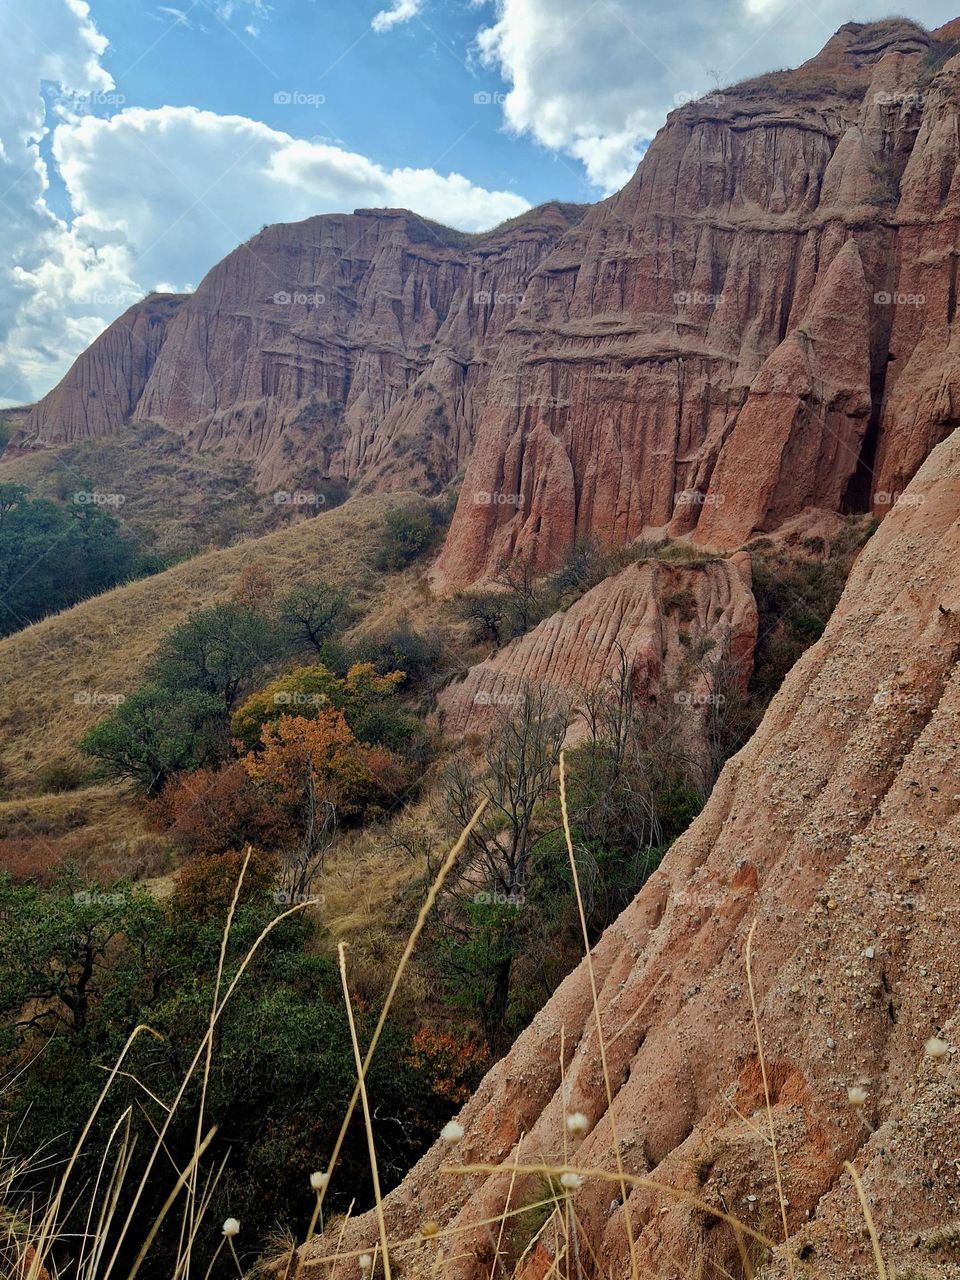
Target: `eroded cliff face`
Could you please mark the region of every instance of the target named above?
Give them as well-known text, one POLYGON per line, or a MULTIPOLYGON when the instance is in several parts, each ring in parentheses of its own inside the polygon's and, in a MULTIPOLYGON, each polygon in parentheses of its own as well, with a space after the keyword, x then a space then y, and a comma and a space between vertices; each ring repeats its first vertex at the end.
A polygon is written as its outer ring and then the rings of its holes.
POLYGON ((336 478, 371 488, 435 488, 463 470, 473 439, 477 408, 484 392, 492 349, 516 312, 530 274, 582 213, 580 207, 550 203, 482 236, 464 236, 400 210, 367 210, 268 227, 215 266, 192 296, 167 302, 166 324, 156 324, 157 299, 135 306, 80 357, 61 384, 32 409, 22 443, 46 444, 114 431, 130 418, 150 420, 181 433, 196 450, 214 449, 255 462, 261 486, 336 478))
POLYGON ((885 512, 930 450, 957 423, 955 304, 958 239, 958 119, 960 60, 948 57, 956 32, 927 33, 907 20, 847 25, 806 65, 722 91, 672 113, 625 190, 592 210, 535 274, 492 373, 461 500, 435 578, 442 588, 462 587, 518 553, 547 569, 580 537, 615 546, 656 527, 719 547, 739 546, 752 531, 769 530, 806 507, 885 512))
POLYGON ((59 384, 45 398, 19 416, 13 449, 94 438, 117 430, 132 417, 161 350, 170 325, 185 301, 185 295, 152 294, 128 309, 77 360, 59 384))
MULTIPOLYGON (((550 1218, 535 1240, 512 1227, 499 1234, 497 1216, 543 1198, 541 1175, 511 1172, 513 1166, 556 1164, 616 1171, 615 1141, 626 1173, 662 1185, 633 1187, 624 1206, 618 1183, 589 1175, 572 1191, 580 1266, 587 1275, 630 1275, 630 1233, 640 1275, 746 1274, 733 1231, 717 1214, 732 1214, 763 1235, 782 1240, 767 1112, 745 964, 746 939, 755 920, 752 972, 790 1240, 771 1255, 748 1245, 765 1278, 804 1274, 807 1262, 823 1280, 865 1280, 877 1271, 845 1160, 855 1161, 869 1197, 884 1259, 899 1274, 954 1275, 958 1185, 960 953, 955 944, 956 880, 960 854, 960 442, 939 444, 861 556, 825 634, 791 672, 753 739, 725 768, 707 806, 592 954, 613 1104, 606 1095, 589 972, 584 964, 571 974, 460 1114, 465 1136, 455 1149, 439 1141, 384 1203, 396 1271, 471 1279, 489 1276, 499 1250, 507 1275, 528 1243, 527 1276, 547 1274, 565 1234, 561 1220, 550 1218), (494 1164, 503 1172, 462 1175, 443 1171, 455 1164, 494 1164), (582 1139, 565 1132, 565 1115, 585 1114, 589 1130, 582 1139), (951 1045, 944 1058, 924 1053, 933 1035, 951 1045), (863 1106, 850 1105, 849 1088, 863 1089, 863 1106)), ((378 1227, 372 1213, 346 1225, 339 1250, 374 1251, 378 1227)), ((321 1258, 335 1246, 332 1237, 315 1243, 303 1275, 326 1274, 321 1258)))
MULTIPOLYGON (((728 560, 716 559, 700 564, 672 564, 651 560, 631 565, 590 590, 568 609, 556 612, 524 636, 515 639, 486 660, 470 668, 464 679, 447 687, 438 698, 445 732, 455 735, 484 734, 522 700, 526 688, 539 689, 563 702, 616 678, 623 664, 631 674, 633 694, 645 704, 671 699, 683 740, 697 759, 705 755, 708 712, 720 672, 736 688, 745 689, 751 672, 758 627, 757 609, 751 590, 750 555, 740 552, 728 560)), ((574 720, 567 744, 574 744, 586 730, 583 720, 574 720)))

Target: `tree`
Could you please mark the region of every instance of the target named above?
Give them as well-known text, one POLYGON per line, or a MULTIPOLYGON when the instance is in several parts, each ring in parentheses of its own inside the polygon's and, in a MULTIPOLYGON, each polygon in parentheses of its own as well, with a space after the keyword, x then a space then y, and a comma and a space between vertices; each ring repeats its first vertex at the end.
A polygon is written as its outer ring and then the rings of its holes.
POLYGON ((275 850, 289 842, 293 835, 287 818, 254 783, 247 771, 239 761, 234 761, 217 769, 201 768, 191 773, 181 774, 167 782, 153 806, 153 815, 157 823, 185 854, 209 857, 243 849, 249 844, 263 850, 275 850))
POLYGON ((339 821, 368 818, 396 800, 407 779, 396 757, 382 747, 361 744, 355 738, 341 709, 322 710, 315 718, 285 715, 265 725, 262 732, 263 750, 249 753, 242 762, 245 769, 287 816, 295 837, 284 851, 287 887, 292 894, 305 894, 321 869, 339 821))
POLYGON ((217 761, 226 749, 222 702, 212 694, 186 689, 173 696, 166 688, 150 683, 129 696, 102 721, 87 731, 80 743, 80 749, 98 761, 102 774, 132 781, 138 789, 152 795, 158 794, 173 776, 217 761))
POLYGON ((122 536, 116 518, 98 506, 84 502, 67 508, 45 499, 31 500, 25 486, 0 484, 0 635, 8 634, 52 612, 62 609, 143 571, 144 563, 133 543, 122 536))
POLYGON ((528 882, 539 850, 557 823, 545 805, 555 788, 555 771, 569 723, 569 712, 542 688, 528 688, 484 744, 485 768, 479 771, 462 756, 447 770, 444 783, 445 800, 453 828, 463 830, 482 799, 487 799, 487 811, 471 832, 458 876, 447 888, 433 936, 434 954, 450 985, 457 985, 481 1023, 488 1043, 495 1052, 507 1041, 514 963, 525 947, 533 924, 527 898, 528 882))
POLYGON ((511 636, 523 635, 542 620, 548 610, 547 602, 532 561, 528 556, 501 562, 493 581, 505 593, 507 614, 509 618, 511 636))
POLYGON ((153 681, 177 694, 180 690, 201 693, 219 699, 226 714, 231 711, 244 688, 278 653, 277 634, 263 613, 248 605, 229 602, 215 605, 195 612, 170 632, 162 643, 152 668, 153 681))
POLYGON ((345 677, 339 677, 322 664, 296 668, 272 681, 261 691, 252 695, 234 713, 230 726, 235 739, 250 751, 259 746, 264 726, 288 715, 312 720, 331 708, 342 711, 352 733, 362 742, 387 744, 392 748, 402 745, 405 737, 418 737, 420 727, 396 707, 396 693, 404 678, 404 672, 394 671, 382 676, 377 673, 372 663, 357 663, 352 666, 345 677))
POLYGON ((348 616, 348 597, 346 592, 321 578, 316 578, 298 584, 278 603, 277 612, 280 624, 295 651, 311 650, 322 659, 326 657, 331 640, 345 628, 348 616))
POLYGON ((433 549, 437 542, 446 518, 444 512, 435 504, 412 504, 395 508, 388 513, 381 533, 379 546, 374 556, 374 566, 383 571, 396 571, 405 568, 416 559, 433 549))

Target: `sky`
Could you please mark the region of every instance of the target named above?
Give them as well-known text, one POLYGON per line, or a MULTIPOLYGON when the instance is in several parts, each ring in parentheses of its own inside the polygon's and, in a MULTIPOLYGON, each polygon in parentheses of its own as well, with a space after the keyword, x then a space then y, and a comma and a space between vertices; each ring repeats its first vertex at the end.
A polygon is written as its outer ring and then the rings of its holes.
MULTIPOLYGON (((115 0, 0 0, 0 406, 27 403, 45 393, 107 324, 147 291, 193 289, 215 262, 265 224, 363 207, 401 206, 463 230, 484 230, 545 200, 595 201, 624 185, 671 108, 707 90, 811 57, 843 22, 887 16, 891 5, 861 0, 609 0, 115 0)), ((900 10, 929 27, 960 14, 960 0, 916 0, 900 10)))

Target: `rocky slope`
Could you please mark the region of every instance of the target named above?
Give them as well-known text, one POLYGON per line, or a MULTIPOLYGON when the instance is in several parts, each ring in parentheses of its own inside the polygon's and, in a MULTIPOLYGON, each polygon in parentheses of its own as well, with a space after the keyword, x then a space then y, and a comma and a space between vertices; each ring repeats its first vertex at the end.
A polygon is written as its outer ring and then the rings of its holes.
POLYGON ((529 276, 582 212, 580 207, 551 203, 483 235, 463 235, 401 210, 363 210, 266 228, 216 266, 187 298, 152 297, 132 308, 77 360, 62 382, 32 409, 14 447, 49 444, 114 431, 130 418, 153 421, 184 435, 196 450, 214 449, 256 462, 262 486, 304 484, 329 476, 377 488, 437 487, 463 469, 472 443, 477 407, 483 396, 491 354, 516 311, 529 276))
POLYGON ((845 25, 809 63, 719 92, 673 112, 623 192, 593 209, 533 276, 491 376, 471 464, 436 580, 445 588, 470 583, 518 551, 547 567, 580 536, 617 545, 654 526, 690 533, 706 544, 737 547, 752 530, 769 530, 807 506, 884 513, 931 449, 957 422, 956 289, 960 76, 953 28, 929 34, 906 19, 845 25))
POLYGON ((729 560, 712 560, 702 564, 672 564, 651 560, 631 565, 591 589, 567 610, 558 612, 469 670, 465 678, 444 690, 439 699, 445 732, 457 735, 482 733, 522 698, 525 686, 548 690, 562 697, 575 690, 595 688, 616 675, 623 660, 632 672, 635 694, 646 701, 672 695, 690 716, 689 742, 700 755, 704 748, 704 724, 717 670, 724 666, 744 689, 750 676, 758 626, 757 608, 750 587, 750 556, 741 552, 729 560))
MULTIPOLYGON (((540 1175, 510 1175, 510 1165, 564 1163, 614 1170, 614 1133, 627 1172, 673 1190, 637 1186, 622 1206, 619 1186, 589 1175, 572 1193, 581 1261, 588 1274, 629 1274, 629 1214, 639 1274, 654 1277, 745 1273, 732 1229, 708 1210, 731 1213, 765 1236, 782 1239, 765 1100, 745 966, 746 935, 757 921, 752 970, 790 1238, 768 1261, 765 1278, 812 1273, 827 1280, 863 1280, 878 1273, 844 1160, 855 1161, 870 1199, 884 1256, 900 1276, 956 1275, 958 1202, 960 954, 955 945, 956 881, 960 850, 960 666, 960 442, 940 444, 860 558, 825 634, 792 671, 753 739, 726 767, 706 808, 592 954, 612 1092, 608 1105, 586 964, 573 972, 460 1114, 466 1135, 455 1150, 439 1142, 384 1204, 391 1237, 414 1241, 396 1248, 394 1271, 470 1278, 490 1275, 499 1233, 482 1222, 543 1196, 540 1175), (451 1161, 502 1164, 506 1173, 463 1177, 442 1171, 451 1161), (590 1128, 583 1140, 565 1135, 564 1115, 583 1112, 590 1128), (939 1034, 950 1047, 944 1058, 925 1055, 926 1041, 939 1034), (430 1219, 456 1235, 417 1235, 430 1219)), ((511 1226, 500 1241, 508 1271, 525 1244, 532 1246, 523 1275, 546 1275, 561 1234, 554 1219, 537 1236, 511 1226)), ((378 1235, 369 1215, 348 1225, 341 1248, 372 1251, 378 1235)), ((302 1274, 324 1273, 319 1261, 302 1274)))

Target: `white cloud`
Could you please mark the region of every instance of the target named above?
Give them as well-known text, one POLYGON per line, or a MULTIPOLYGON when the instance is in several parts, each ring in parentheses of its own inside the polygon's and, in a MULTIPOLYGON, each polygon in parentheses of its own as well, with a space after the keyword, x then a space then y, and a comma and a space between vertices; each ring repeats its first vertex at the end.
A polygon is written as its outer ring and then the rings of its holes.
POLYGON ((265 224, 365 206, 406 206, 425 216, 469 231, 487 228, 526 209, 529 203, 513 193, 484 190, 459 174, 404 168, 391 169, 332 143, 300 140, 243 116, 224 116, 190 107, 130 108, 106 118, 83 113, 91 101, 114 105, 113 82, 99 63, 106 43, 93 26, 83 0, 34 0, 28 27, 0 4, 0 59, 5 77, 0 109, 0 191, 0 234, 5 250, 0 276, 0 404, 22 403, 48 391, 82 349, 127 306, 151 289, 182 290, 193 287, 212 265, 265 224), (46 203, 48 175, 38 147, 46 127, 40 80, 59 85, 51 152, 74 214, 69 224, 56 217, 46 203))
POLYGON ((374 31, 380 33, 411 20, 422 11, 422 0, 394 0, 390 8, 379 11, 372 19, 371 26, 374 31))
MULTIPOLYGON (((494 20, 477 34, 480 61, 499 71, 510 87, 503 106, 507 126, 583 163, 589 181, 605 193, 618 189, 632 174, 645 146, 681 95, 689 97, 776 67, 796 64, 815 54, 844 21, 876 19, 890 14, 889 0, 861 0, 852 13, 850 0, 806 0, 801 4, 780 0, 686 0, 682 9, 654 0, 495 0, 494 20)), ((939 25, 955 16, 955 0, 913 0, 909 16, 928 25, 939 25)))

